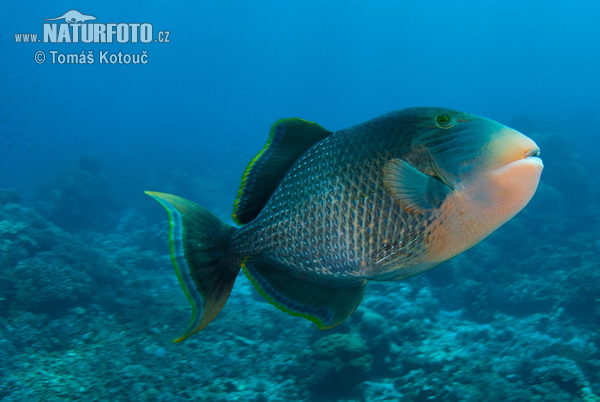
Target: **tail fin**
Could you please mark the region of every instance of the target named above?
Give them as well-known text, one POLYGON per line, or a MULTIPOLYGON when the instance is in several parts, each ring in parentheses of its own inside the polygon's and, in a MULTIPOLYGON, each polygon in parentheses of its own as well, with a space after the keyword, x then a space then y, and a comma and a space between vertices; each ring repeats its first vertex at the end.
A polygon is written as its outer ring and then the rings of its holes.
POLYGON ((146 191, 145 193, 156 199, 167 211, 169 218, 169 237, 171 258, 180 284, 192 307, 192 318, 189 326, 185 332, 173 342, 181 342, 193 334, 202 330, 211 322, 222 309, 228 298, 241 266, 241 261, 236 261, 227 255, 230 240, 236 229, 220 220, 206 209, 194 203, 177 196, 162 193, 146 191))

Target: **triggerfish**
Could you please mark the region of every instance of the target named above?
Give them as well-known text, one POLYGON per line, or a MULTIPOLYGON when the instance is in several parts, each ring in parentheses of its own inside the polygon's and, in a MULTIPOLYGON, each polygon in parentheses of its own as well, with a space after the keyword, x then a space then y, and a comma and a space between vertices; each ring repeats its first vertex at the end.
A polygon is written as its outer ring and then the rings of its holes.
POLYGON ((322 329, 330 328, 346 320, 359 306, 368 281, 393 281, 408 278, 430 269, 475 245, 520 211, 535 193, 543 167, 538 146, 527 136, 489 119, 448 109, 423 107, 395 111, 343 130, 330 132, 316 123, 296 118, 278 120, 272 125, 268 142, 246 169, 234 207, 233 218, 240 228, 226 224, 203 207, 177 196, 146 191, 168 211, 170 252, 177 276, 193 310, 190 326, 175 342, 181 341, 206 327, 224 307, 241 267, 261 295, 284 312, 310 320, 322 329))

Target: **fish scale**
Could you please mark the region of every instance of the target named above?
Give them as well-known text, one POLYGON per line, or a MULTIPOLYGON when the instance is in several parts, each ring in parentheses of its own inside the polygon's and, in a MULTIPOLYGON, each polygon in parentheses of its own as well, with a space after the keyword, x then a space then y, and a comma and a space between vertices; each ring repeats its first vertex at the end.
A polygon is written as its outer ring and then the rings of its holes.
POLYGON ((401 153, 393 153, 382 147, 364 147, 353 139, 360 134, 370 140, 369 131, 380 126, 375 122, 360 130, 353 129, 334 133, 306 152, 290 170, 263 210, 255 220, 244 227, 235 235, 234 244, 241 254, 257 254, 286 266, 295 274, 315 273, 320 276, 319 280, 338 279, 342 277, 369 277, 387 269, 396 269, 409 264, 424 253, 416 248, 417 238, 424 238, 426 228, 419 224, 427 217, 411 215, 402 209, 385 190, 383 183, 383 164, 392 157, 403 157, 401 153), (267 239, 288 239, 277 246, 267 239), (410 232, 412 241, 403 241, 407 236, 410 232), (306 261, 307 254, 316 257, 306 261), (285 214, 277 213, 284 210, 285 214))

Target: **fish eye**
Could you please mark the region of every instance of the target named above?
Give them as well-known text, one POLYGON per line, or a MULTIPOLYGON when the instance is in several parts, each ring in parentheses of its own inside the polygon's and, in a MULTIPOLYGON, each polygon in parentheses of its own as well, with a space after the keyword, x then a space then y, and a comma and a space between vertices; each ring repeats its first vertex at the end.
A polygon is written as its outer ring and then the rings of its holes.
POLYGON ((441 114, 436 117, 436 122, 438 127, 445 129, 451 128, 454 124, 454 120, 451 115, 445 114, 441 114))

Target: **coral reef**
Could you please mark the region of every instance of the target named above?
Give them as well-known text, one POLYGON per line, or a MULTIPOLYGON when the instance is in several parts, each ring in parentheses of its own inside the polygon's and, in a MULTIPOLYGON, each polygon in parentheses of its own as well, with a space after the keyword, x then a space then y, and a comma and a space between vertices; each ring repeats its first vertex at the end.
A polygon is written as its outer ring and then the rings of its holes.
POLYGON ((368 379, 373 369, 373 357, 363 339, 359 335, 335 333, 323 337, 312 344, 312 354, 307 355, 305 364, 310 374, 307 380, 307 387, 313 395, 320 397, 327 396, 337 396, 347 394, 351 394, 355 387, 368 379))

